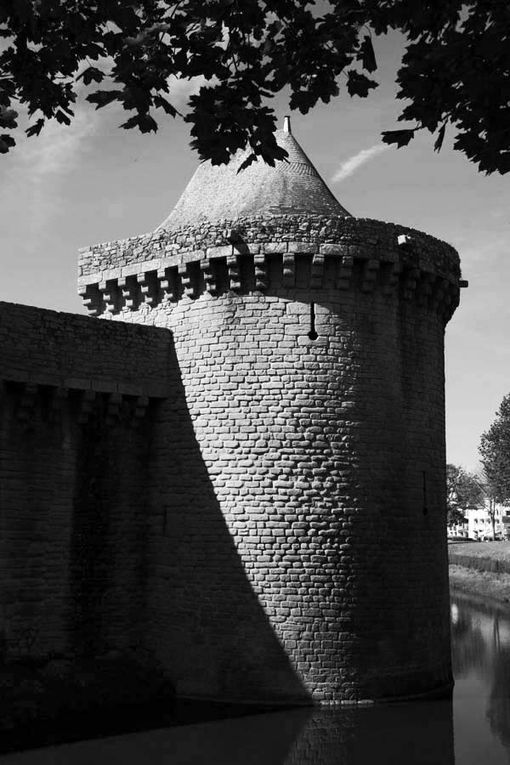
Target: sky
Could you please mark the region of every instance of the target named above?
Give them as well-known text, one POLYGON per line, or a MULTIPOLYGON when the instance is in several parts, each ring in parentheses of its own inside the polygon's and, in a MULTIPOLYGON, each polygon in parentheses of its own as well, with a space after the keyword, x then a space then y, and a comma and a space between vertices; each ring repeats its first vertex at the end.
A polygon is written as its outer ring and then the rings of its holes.
MULTIPOLYGON (((306 114, 291 113, 293 133, 337 198, 352 215, 400 223, 426 232, 455 246, 461 257, 463 277, 470 285, 461 292, 461 304, 446 329, 446 427, 448 461, 473 471, 479 467, 478 447, 481 434, 490 426, 503 397, 510 392, 510 255, 510 193, 508 176, 480 174, 462 153, 452 150, 452 133, 448 134, 440 154, 433 151, 433 137, 420 134, 408 147, 398 150, 381 143, 381 131, 394 129, 402 104, 395 99, 397 87, 393 81, 402 51, 402 39, 395 35, 374 41, 380 85, 367 99, 350 98, 343 88, 341 97, 306 114)), ((117 106, 98 111, 81 100, 71 127, 49 124, 37 138, 26 139, 21 132, 17 148, 0 158, 0 199, 1 265, 0 300, 84 314, 76 289, 78 247, 129 237, 153 230, 167 217, 197 166, 198 158, 189 147, 188 125, 168 117, 156 134, 142 134, 117 128, 127 117, 117 106)), ((201 82, 174 82, 172 103, 185 110, 187 97, 201 82)), ((280 123, 289 111, 285 92, 274 102, 280 123)))

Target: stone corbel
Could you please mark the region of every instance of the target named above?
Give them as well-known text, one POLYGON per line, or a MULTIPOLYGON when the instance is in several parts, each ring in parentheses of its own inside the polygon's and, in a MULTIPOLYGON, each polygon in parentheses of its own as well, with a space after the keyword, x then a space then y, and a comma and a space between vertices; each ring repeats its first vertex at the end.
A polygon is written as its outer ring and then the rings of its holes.
POLYGON ((133 416, 135 420, 135 423, 144 417, 146 413, 148 407, 149 401, 148 397, 144 396, 140 396, 135 399, 133 406, 133 416))
POLYGON ((17 412, 17 419, 29 426, 34 417, 35 412, 36 400, 38 389, 37 385, 29 383, 24 383, 18 403, 17 412))
POLYGON ((383 294, 387 295, 391 295, 397 290, 401 271, 401 264, 397 259, 385 264, 386 277, 382 289, 383 294))
POLYGON ((137 273, 137 282, 140 288, 142 301, 149 306, 153 306, 157 302, 158 284, 155 272, 137 273))
POLYGON ((53 422, 62 416, 69 393, 68 388, 57 387, 52 389, 50 403, 50 420, 53 422))
POLYGON ((78 422, 81 424, 88 422, 94 408, 96 401, 96 391, 90 390, 86 390, 80 393, 79 403, 78 422))
POLYGON ((380 266, 380 260, 369 259, 363 262, 363 268, 361 284, 361 290, 364 292, 369 292, 373 291, 377 278, 380 266))
POLYGON ((176 268, 160 268, 157 272, 157 277, 159 285, 159 289, 161 290, 164 299, 174 302, 178 300, 178 291, 176 273, 176 268))
POLYGON ((312 289, 321 287, 323 278, 324 268, 324 254, 317 253, 312 256, 311 271, 311 278, 310 285, 312 289))
POLYGON ((116 281, 112 280, 108 280, 99 282, 98 288, 103 300, 105 307, 106 313, 115 313, 117 309, 119 290, 116 281))
POLYGON ((120 415, 120 410, 122 403, 122 395, 119 393, 110 393, 107 398, 106 417, 106 421, 111 424, 113 421, 119 419, 120 415))
POLYGON ((350 256, 342 256, 339 263, 337 276, 336 287, 341 290, 347 290, 350 284, 354 263, 354 257, 350 256))
POLYGON ((99 291, 97 284, 89 284, 78 287, 78 293, 89 316, 96 316, 100 315, 102 308, 102 297, 99 291))
POLYGON ((239 259, 237 255, 229 255, 226 260, 227 265, 228 281, 229 289, 238 293, 241 289, 241 279, 240 266, 239 259))
POLYGON ((283 287, 291 288, 295 286, 296 268, 296 260, 294 252, 290 253, 284 253, 282 261, 282 283, 283 287))
POLYGON ((200 262, 200 267, 203 274, 205 290, 212 295, 216 295, 218 292, 218 287, 216 274, 213 263, 214 262, 207 258, 200 262))
POLYGON ((433 287, 435 279, 435 273, 428 271, 421 271, 416 293, 418 304, 423 305, 428 303, 432 294, 433 287))
POLYGON ((415 267, 405 269, 403 274, 402 281, 402 287, 403 291, 402 293, 404 300, 409 300, 414 296, 418 281, 420 273, 419 269, 415 267))
POLYGON ((137 306, 138 287, 137 280, 134 276, 129 276, 125 277, 118 278, 118 286, 120 290, 124 304, 129 310, 135 310, 137 306))
POLYGON ((265 291, 268 287, 268 273, 266 257, 264 253, 256 253, 254 257, 255 285, 255 290, 265 291))
POLYGON ((190 268, 190 264, 183 263, 178 266, 178 273, 180 277, 184 293, 186 295, 192 299, 195 295, 195 286, 192 272, 190 268))

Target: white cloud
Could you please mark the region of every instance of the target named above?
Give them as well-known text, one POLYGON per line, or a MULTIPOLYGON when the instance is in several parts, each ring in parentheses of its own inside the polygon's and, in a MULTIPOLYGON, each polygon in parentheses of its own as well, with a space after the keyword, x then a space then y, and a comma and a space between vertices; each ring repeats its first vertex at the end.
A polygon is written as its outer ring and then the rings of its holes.
POLYGON ((21 130, 17 136, 17 145, 9 156, 8 179, 4 179, 10 188, 24 197, 27 211, 27 228, 26 233, 31 240, 36 240, 51 229, 52 219, 63 203, 63 181, 67 175, 78 168, 90 146, 90 139, 97 129, 99 122, 99 114, 89 105, 76 107, 74 119, 68 127, 52 121, 46 124, 39 136, 27 138, 21 130))
POLYGON ((81 156, 88 147, 87 140, 95 131, 98 121, 98 115, 91 106, 76 110, 75 116, 70 126, 63 126, 55 122, 49 122, 45 127, 39 137, 27 139, 23 146, 18 146, 21 153, 21 161, 29 170, 33 181, 36 185, 40 183, 66 174, 75 167, 81 156))
POLYGON ((340 183, 355 172, 361 166, 374 158, 389 149, 389 145, 381 144, 377 144, 369 148, 362 150, 342 163, 334 174, 331 179, 331 183, 340 183))

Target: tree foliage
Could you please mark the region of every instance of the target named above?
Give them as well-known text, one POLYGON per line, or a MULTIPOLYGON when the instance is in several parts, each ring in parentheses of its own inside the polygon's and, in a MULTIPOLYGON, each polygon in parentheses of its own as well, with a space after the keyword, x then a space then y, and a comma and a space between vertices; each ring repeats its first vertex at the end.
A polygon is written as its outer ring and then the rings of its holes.
POLYGON ((479 449, 481 460, 487 480, 490 484, 496 501, 502 504, 510 504, 510 394, 503 398, 495 419, 488 430, 482 435, 479 449))
POLYGON ((474 475, 466 471, 461 467, 448 463, 446 472, 447 482, 447 523, 449 527, 465 521, 464 513, 467 509, 481 507, 484 505, 484 491, 480 483, 474 475))
POLYGON ((160 116, 180 116, 172 102, 171 78, 205 77, 205 84, 190 98, 185 120, 190 123, 192 145, 202 157, 223 164, 238 148, 251 147, 251 153, 272 164, 285 154, 274 140, 275 118, 270 99, 286 87, 290 88, 290 108, 306 113, 319 101, 327 102, 345 88, 350 96, 366 97, 378 84, 374 78, 378 67, 372 39, 393 29, 404 34, 408 43, 398 76, 398 95, 405 103, 399 118, 409 124, 400 129, 384 131, 382 140, 399 147, 408 144, 421 128, 435 135, 435 149, 440 150, 448 125, 455 131, 455 146, 487 173, 510 170, 510 9, 506 0, 340 0, 331 0, 320 7, 306 0, 42 0, 3 0, 0 6, 0 153, 13 147, 18 105, 26 105, 30 116, 29 135, 37 135, 49 118, 69 125, 80 88, 88 90, 87 98, 97 109, 117 101, 130 114, 121 127, 155 132, 160 116))
POLYGON ((495 539, 495 529, 497 505, 499 504, 497 487, 496 487, 483 466, 480 473, 477 477, 478 482, 483 490, 485 499, 485 508, 491 524, 493 540, 495 539))

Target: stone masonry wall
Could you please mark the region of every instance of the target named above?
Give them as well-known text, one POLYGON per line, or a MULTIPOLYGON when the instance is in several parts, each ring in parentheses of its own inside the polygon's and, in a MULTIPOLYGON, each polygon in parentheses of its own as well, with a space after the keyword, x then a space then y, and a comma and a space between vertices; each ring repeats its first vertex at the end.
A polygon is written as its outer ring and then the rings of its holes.
POLYGON ((382 250, 392 250, 399 235, 404 235, 419 242, 421 258, 432 262, 437 269, 451 270, 456 253, 454 249, 431 236, 405 226, 368 219, 318 215, 295 215, 256 216, 215 223, 207 222, 173 231, 161 230, 123 240, 100 244, 80 250, 79 265, 79 284, 97 282, 113 277, 130 275, 167 266, 182 264, 201 258, 221 255, 269 252, 303 251, 299 245, 308 244, 309 250, 325 253, 341 251, 344 255, 354 255, 357 250, 361 250, 361 256, 365 258, 380 254, 382 250), (217 247, 226 248, 218 253, 217 247))
MULTIPOLYGON (((140 270, 136 296, 122 283, 97 288, 102 297, 93 310, 104 317, 171 328, 189 417, 181 410, 181 444, 176 444, 169 401, 160 411, 154 434, 157 472, 149 539, 150 647, 170 670, 179 694, 243 700, 314 700, 333 703, 419 694, 446 687, 451 682, 446 558, 443 329, 458 301, 460 268, 454 251, 433 239, 396 240, 394 228, 378 224, 383 235, 352 253, 335 244, 329 252, 317 240, 310 249, 277 240, 236 257, 217 252, 217 262, 191 260, 178 272, 180 283, 168 288, 169 275, 158 271, 155 282, 140 270)), ((92 300, 93 282, 85 299, 92 300)))
POLYGON ((172 232, 157 232, 128 240, 103 244, 81 252, 79 262, 79 291, 90 314, 116 313, 125 308, 136 311, 142 304, 153 305, 169 300, 178 300, 183 294, 194 298, 205 291, 213 295, 229 289, 238 292, 241 288, 265 291, 272 270, 282 260, 285 275, 284 286, 293 285, 297 260, 307 255, 311 263, 307 274, 300 263, 301 281, 311 279, 312 286, 320 286, 326 262, 335 269, 335 287, 345 289, 352 280, 355 263, 363 263, 365 288, 369 289, 377 281, 382 281, 389 290, 400 281, 407 293, 413 293, 418 282, 424 292, 444 305, 450 317, 458 302, 460 271, 458 257, 453 248, 421 232, 403 227, 371 220, 321 216, 283 215, 205 224, 172 232))
POLYGON ((158 401, 172 390, 168 363, 171 335, 163 330, 115 324, 24 306, 2 303, 0 309, 0 610, 1 660, 101 654, 113 648, 121 649, 139 641, 144 606, 146 522, 144 512, 150 460, 150 422, 158 401))

